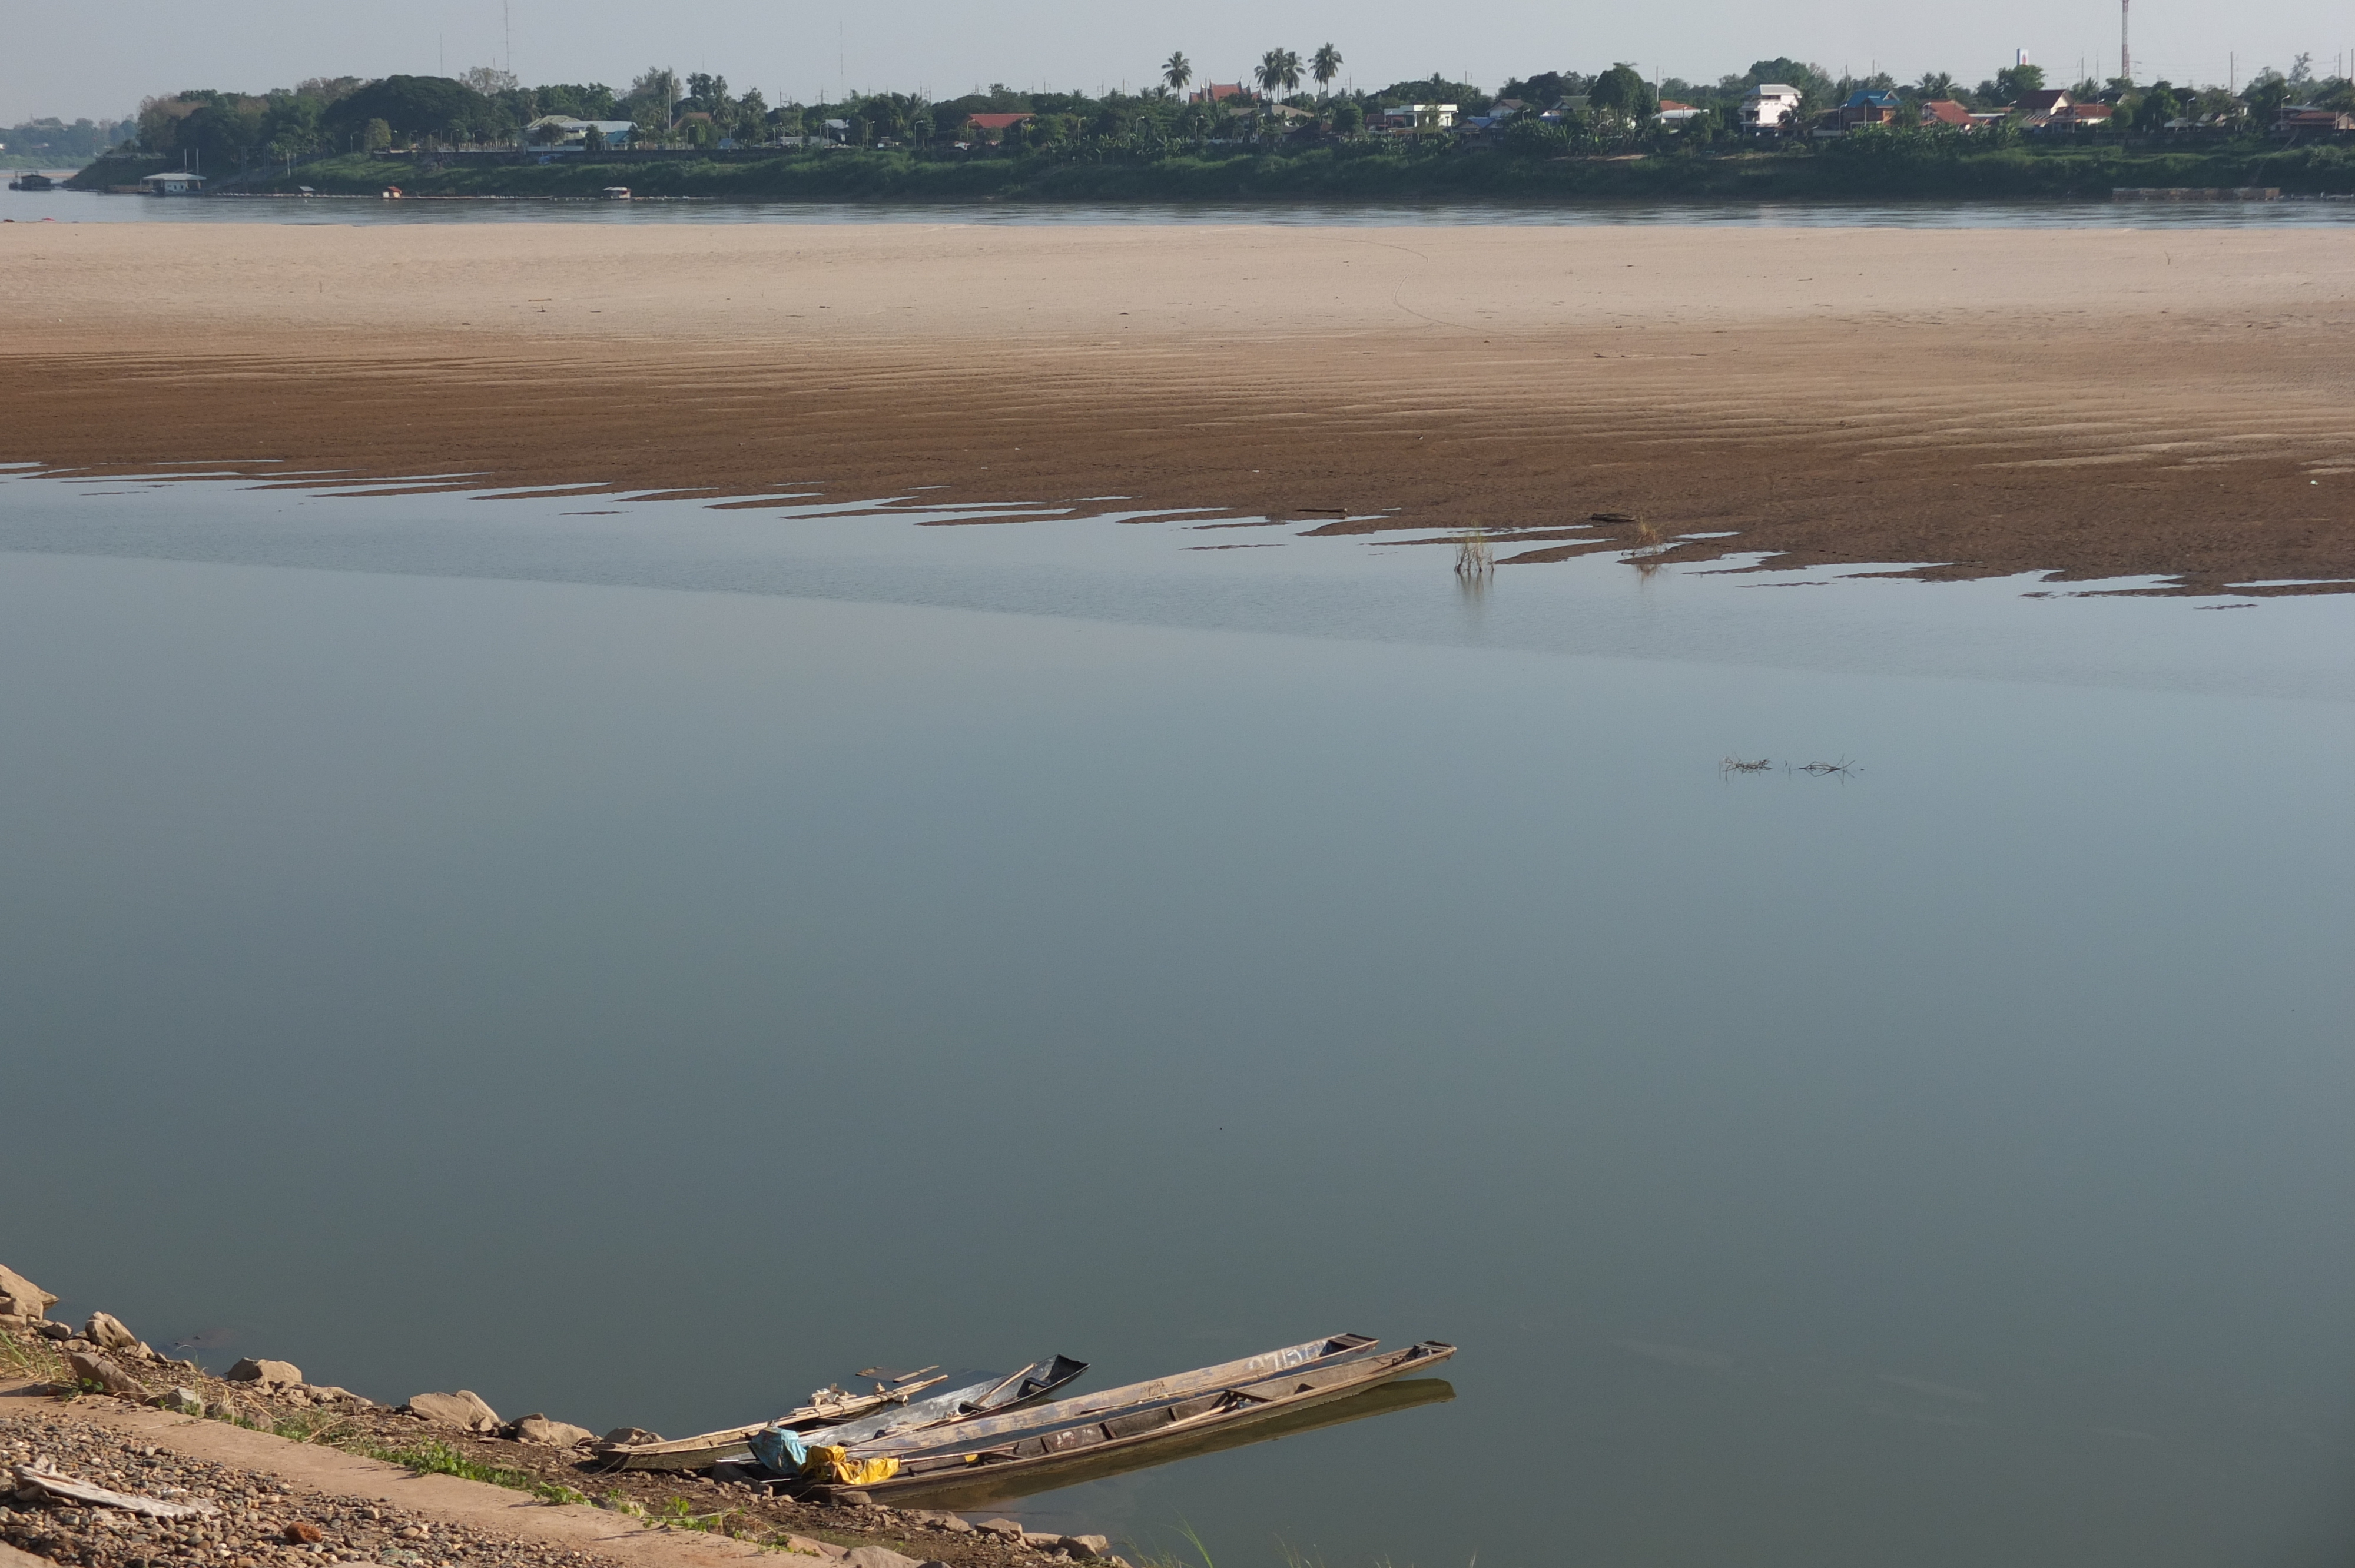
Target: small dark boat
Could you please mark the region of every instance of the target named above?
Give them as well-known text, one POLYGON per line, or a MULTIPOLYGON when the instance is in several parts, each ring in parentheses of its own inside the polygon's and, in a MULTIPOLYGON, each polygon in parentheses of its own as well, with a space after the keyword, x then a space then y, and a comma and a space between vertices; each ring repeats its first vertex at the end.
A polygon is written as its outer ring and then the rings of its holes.
POLYGON ((1010 1374, 991 1374, 918 1402, 911 1396, 951 1381, 932 1368, 889 1376, 871 1394, 846 1394, 837 1390, 822 1391, 808 1404, 771 1421, 679 1439, 637 1444, 600 1444, 595 1451, 606 1468, 691 1471, 751 1457, 753 1436, 771 1428, 783 1428, 809 1441, 836 1443, 868 1439, 1005 1413, 1053 1397, 1087 1370, 1088 1363, 1058 1355, 1029 1364, 1010 1374))
POLYGON ((59 188, 56 181, 43 174, 28 172, 11 181, 7 188, 14 191, 35 192, 48 192, 59 188))
POLYGON ((845 1461, 862 1469, 883 1458, 897 1461, 891 1475, 851 1487, 829 1480, 820 1467, 803 1484, 820 1495, 902 1501, 911 1495, 981 1485, 1005 1492, 1072 1467, 1076 1460, 1135 1460, 1126 1468, 1197 1450, 1199 1439, 1283 1419, 1317 1406, 1352 1398, 1396 1379, 1433 1367, 1455 1354, 1455 1347, 1436 1340, 1377 1354, 1377 1340, 1346 1334, 1219 1366, 1004 1415, 963 1423, 949 1430, 911 1432, 846 1446, 845 1461))

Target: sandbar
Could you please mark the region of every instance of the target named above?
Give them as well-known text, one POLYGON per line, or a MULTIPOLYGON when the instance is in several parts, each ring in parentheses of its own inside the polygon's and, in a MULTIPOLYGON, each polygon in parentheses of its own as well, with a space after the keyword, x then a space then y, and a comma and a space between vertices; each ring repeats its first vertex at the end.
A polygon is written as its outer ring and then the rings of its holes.
POLYGON ((207 222, 0 225, 0 461, 105 471, 246 461, 373 476, 462 474, 499 484, 593 482, 741 497, 807 491, 863 499, 942 486, 959 500, 1221 508, 1329 531, 1485 529, 1505 566, 1657 539, 1670 560, 1765 550, 1780 564, 1898 562, 1929 576, 2156 577, 2183 591, 2354 578, 2355 244, 2335 226, 1967 228, 1776 226, 575 222, 474 221, 384 224, 207 222))

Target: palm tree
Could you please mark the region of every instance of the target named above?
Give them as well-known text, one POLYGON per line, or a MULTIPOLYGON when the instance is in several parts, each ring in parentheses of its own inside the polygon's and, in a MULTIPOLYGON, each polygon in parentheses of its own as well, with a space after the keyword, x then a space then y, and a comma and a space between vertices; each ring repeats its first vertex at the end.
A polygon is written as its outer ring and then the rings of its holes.
POLYGON ((1279 88, 1288 90, 1296 89, 1301 79, 1301 60, 1296 52, 1283 48, 1268 50, 1253 74, 1265 95, 1273 97, 1279 88))
POLYGON ((1932 71, 1924 74, 1918 84, 1918 93, 1924 100, 1934 101, 1953 99, 1956 85, 1951 74, 1940 71, 1932 71))
POLYGON ((1329 42, 1316 49, 1312 60, 1311 73, 1317 84, 1321 96, 1327 90, 1330 81, 1337 76, 1344 62, 1341 55, 1336 47, 1329 42))
POLYGON ((1182 52, 1174 51, 1162 67, 1162 77, 1173 92, 1182 92, 1192 79, 1193 69, 1190 62, 1182 52))

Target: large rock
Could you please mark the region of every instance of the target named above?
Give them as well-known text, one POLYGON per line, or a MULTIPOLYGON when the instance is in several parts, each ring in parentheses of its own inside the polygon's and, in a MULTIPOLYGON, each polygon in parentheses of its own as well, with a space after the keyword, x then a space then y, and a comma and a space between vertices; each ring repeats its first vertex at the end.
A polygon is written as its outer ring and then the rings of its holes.
POLYGON ((520 1418, 514 1425, 513 1434, 516 1440, 527 1444, 562 1447, 569 1447, 595 1440, 595 1435, 586 1428, 549 1419, 539 1414, 520 1418))
POLYGON ((1022 1542, 1026 1532, 1018 1521, 1003 1518, 996 1518, 976 1522, 974 1527, 975 1531, 1014 1542, 1022 1542))
POLYGON ((140 1340, 120 1320, 107 1312, 94 1312, 82 1330, 83 1336, 104 1351, 133 1351, 140 1346, 140 1340))
POLYGON ((851 1549, 841 1561, 845 1568, 919 1568, 920 1561, 883 1546, 869 1544, 851 1549))
POLYGON ((472 1391, 460 1390, 455 1393, 429 1393, 412 1396, 407 1404, 410 1412, 430 1421, 487 1433, 496 1431, 503 1424, 494 1409, 472 1391))
POLYGON ((55 1304, 59 1297, 44 1290, 4 1266, 0 1266, 0 1316, 33 1320, 44 1319, 48 1307, 55 1304))
POLYGON ((110 1359, 97 1354, 71 1351, 66 1358, 78 1383, 95 1384, 110 1393, 136 1399, 145 1397, 145 1388, 126 1371, 110 1359))
POLYGON ((150 1402, 158 1408, 172 1413, 201 1417, 205 1413, 207 1407, 203 1400, 193 1391, 184 1386, 176 1386, 150 1402))
POLYGON ((1105 1557, 1110 1554, 1110 1543, 1108 1538, 1100 1534, 1080 1534, 1060 1537, 1060 1547, 1074 1558, 1084 1561, 1105 1557))
POLYGON ((622 1426, 612 1429, 601 1440, 606 1444, 632 1446, 660 1442, 664 1440, 658 1433, 634 1426, 622 1426))
POLYGON ((957 1533, 972 1533, 975 1528, 971 1522, 953 1512, 927 1510, 903 1510, 904 1517, 920 1523, 957 1533))
POLYGON ((226 1375, 229 1381, 259 1384, 267 1389, 280 1389, 301 1385, 304 1381, 299 1368, 293 1364, 281 1361, 243 1359, 237 1362, 226 1375))

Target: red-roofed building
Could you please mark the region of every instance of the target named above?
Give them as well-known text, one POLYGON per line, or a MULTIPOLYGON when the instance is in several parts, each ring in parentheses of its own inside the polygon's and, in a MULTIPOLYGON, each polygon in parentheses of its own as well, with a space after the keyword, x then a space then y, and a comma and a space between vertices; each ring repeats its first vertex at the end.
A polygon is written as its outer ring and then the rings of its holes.
POLYGON ((1034 112, 996 112, 976 113, 968 116, 968 123, 976 131, 992 140, 999 138, 1013 126, 1034 118, 1034 112))
POLYGON ((2301 136, 2333 136, 2355 131, 2355 116, 2346 112, 2306 105, 2285 107, 2281 111, 2275 129, 2275 135, 2286 138, 2301 136))
POLYGON ((1188 101, 1198 103, 1215 103, 1236 98, 1248 100, 1252 96, 1244 83, 1210 83, 1188 94, 1188 101))
POLYGON ((1921 103, 1921 123, 1924 126, 1944 126, 1964 131, 1974 130, 1978 122, 1969 110, 1957 101, 1950 100, 1930 100, 1921 103))

